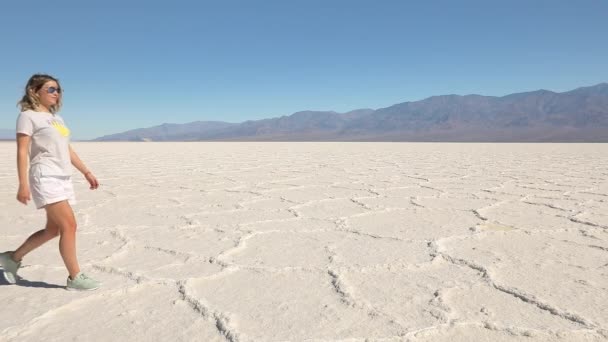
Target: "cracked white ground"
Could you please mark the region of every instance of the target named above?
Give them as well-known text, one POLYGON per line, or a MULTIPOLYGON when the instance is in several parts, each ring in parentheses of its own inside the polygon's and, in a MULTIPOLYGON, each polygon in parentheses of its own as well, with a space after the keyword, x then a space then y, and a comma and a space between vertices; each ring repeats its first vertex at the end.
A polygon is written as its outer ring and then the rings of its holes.
MULTIPOLYGON (((0 340, 17 341, 61 340, 106 341, 133 340, 272 341, 607 341, 608 333, 608 144, 303 143, 73 143, 76 150, 101 181, 100 189, 91 192, 80 175, 75 175, 78 255, 83 269, 103 282, 103 287, 95 292, 75 293, 64 290, 66 274, 55 239, 27 256, 20 271, 21 285, 0 284, 0 340)), ((44 212, 17 203, 16 144, 0 143, 0 237, 0 251, 12 249, 44 224, 44 212)))

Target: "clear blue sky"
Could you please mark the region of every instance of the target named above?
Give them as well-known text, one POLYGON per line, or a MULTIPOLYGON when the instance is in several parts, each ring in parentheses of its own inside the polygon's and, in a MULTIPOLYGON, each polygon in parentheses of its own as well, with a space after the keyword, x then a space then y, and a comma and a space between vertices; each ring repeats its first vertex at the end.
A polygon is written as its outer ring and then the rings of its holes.
POLYGON ((29 76, 37 72, 49 73, 59 78, 65 89, 63 115, 75 139, 87 139, 140 127, 205 120, 235 122, 288 115, 301 110, 332 110, 343 112, 359 108, 380 108, 442 94, 476 94, 502 96, 510 93, 540 89, 563 91, 608 81, 608 1, 515 1, 364 1, 300 0, 186 1, 97 1, 34 1, 4 2, 0 14, 0 128, 13 129, 18 111, 15 105, 29 76))

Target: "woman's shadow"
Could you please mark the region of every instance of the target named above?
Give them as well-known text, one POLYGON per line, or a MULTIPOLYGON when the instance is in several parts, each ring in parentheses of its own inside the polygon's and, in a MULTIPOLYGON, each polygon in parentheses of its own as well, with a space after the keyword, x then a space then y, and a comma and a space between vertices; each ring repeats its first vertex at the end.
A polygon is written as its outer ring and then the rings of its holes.
MULTIPOLYGON (((49 289, 58 288, 65 288, 65 286, 62 286, 54 284, 49 284, 44 282, 38 281, 30 281, 18 276, 18 282, 14 285, 26 287, 41 288, 51 288, 49 289)), ((13 285, 9 283, 8 283, 4 277, 4 270, 0 270, 1 274, 0 279, 0 286, 9 285, 13 285)))

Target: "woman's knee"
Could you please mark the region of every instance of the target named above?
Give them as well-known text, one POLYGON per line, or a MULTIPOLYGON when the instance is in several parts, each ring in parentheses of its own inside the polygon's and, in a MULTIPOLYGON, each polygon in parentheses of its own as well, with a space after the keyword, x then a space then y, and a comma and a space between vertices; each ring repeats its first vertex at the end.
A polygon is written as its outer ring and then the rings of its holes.
POLYGON ((49 228, 45 229, 46 234, 51 238, 55 238, 55 237, 59 236, 59 229, 47 229, 49 228))
POLYGON ((46 206, 48 223, 49 221, 54 227, 55 225, 59 235, 70 234, 75 234, 77 227, 75 217, 72 210, 67 201, 63 201, 57 203, 51 204, 46 206))
POLYGON ((45 233, 52 238, 57 237, 59 234, 59 226, 50 221, 48 221, 46 226, 45 229, 45 233))
POLYGON ((77 225, 75 221, 68 221, 70 222, 65 222, 61 225, 60 225, 58 230, 58 234, 62 235, 65 234, 74 234, 76 233, 77 225))

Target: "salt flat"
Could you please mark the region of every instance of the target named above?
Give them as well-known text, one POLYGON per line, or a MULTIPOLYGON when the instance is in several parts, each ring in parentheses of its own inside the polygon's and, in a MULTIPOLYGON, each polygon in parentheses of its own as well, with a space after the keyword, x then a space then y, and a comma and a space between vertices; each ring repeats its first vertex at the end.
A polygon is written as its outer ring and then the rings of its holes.
MULTIPOLYGON (((74 207, 78 222, 78 253, 82 268, 105 284, 98 291, 75 293, 64 290, 66 274, 55 239, 26 257, 20 285, 0 284, 0 340, 15 341, 152 341, 536 341, 608 341, 608 144, 291 143, 78 143, 72 145, 100 180, 101 188, 92 192, 79 174, 74 179, 78 204, 74 207)), ((17 202, 16 144, 0 142, 0 251, 13 249, 45 222, 44 212, 17 202)))

